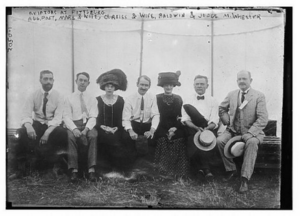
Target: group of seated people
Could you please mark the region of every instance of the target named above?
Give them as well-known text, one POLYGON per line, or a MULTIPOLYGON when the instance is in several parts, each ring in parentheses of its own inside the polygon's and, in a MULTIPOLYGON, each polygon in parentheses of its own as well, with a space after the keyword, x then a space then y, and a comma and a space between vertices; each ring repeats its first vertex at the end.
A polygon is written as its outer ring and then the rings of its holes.
POLYGON ((191 168, 195 170, 201 170, 207 180, 211 181, 214 177, 209 166, 209 152, 217 146, 223 161, 226 171, 226 175, 223 180, 228 181, 238 174, 233 158, 243 155, 243 161, 240 173, 241 179, 240 193, 248 190, 248 182, 253 172, 258 148, 258 144, 262 142, 264 135, 263 130, 268 121, 268 117, 264 94, 249 87, 252 81, 250 72, 243 70, 237 74, 237 82, 239 89, 230 92, 220 105, 214 98, 206 93, 209 84, 206 76, 198 75, 194 78, 194 84, 195 94, 187 96, 183 101, 179 95, 173 94, 173 87, 182 85, 179 81, 180 71, 174 72, 163 72, 158 74, 158 86, 163 87, 163 93, 155 95, 148 93, 151 83, 151 79, 144 74, 137 79, 137 92, 124 99, 114 92, 118 90, 127 91, 127 76, 121 69, 113 69, 100 75, 96 81, 100 88, 104 93, 96 98, 85 92, 90 82, 90 75, 85 72, 77 73, 76 80, 77 90, 67 97, 63 97, 60 93, 52 88, 54 81, 53 73, 47 69, 40 72, 40 82, 43 87, 30 95, 23 109, 22 122, 22 128, 18 129, 20 137, 15 158, 22 163, 29 158, 32 152, 39 157, 51 162, 55 165, 63 150, 67 151, 67 160, 71 183, 77 181, 80 155, 86 155, 88 179, 93 182, 98 180, 96 172, 97 160, 99 149, 114 167, 123 168, 131 167, 139 157, 146 157, 152 154, 155 166, 159 172, 169 175, 178 176, 186 176, 191 168), (227 128, 221 133, 217 133, 220 123, 227 128), (154 151, 149 150, 153 147, 154 151))

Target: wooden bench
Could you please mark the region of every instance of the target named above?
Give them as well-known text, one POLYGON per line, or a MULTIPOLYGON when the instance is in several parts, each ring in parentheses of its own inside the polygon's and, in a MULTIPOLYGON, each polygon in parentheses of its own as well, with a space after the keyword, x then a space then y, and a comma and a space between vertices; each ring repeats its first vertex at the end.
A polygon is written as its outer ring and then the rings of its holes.
MULTIPOLYGON (((263 142, 259 147, 256 163, 255 167, 260 168, 281 168, 281 139, 278 137, 276 137, 276 121, 270 120, 267 126, 264 130, 264 131, 266 135, 263 142)), ((7 160, 12 162, 14 153, 12 151, 16 148, 14 147, 18 144, 18 140, 15 137, 16 129, 7 129, 7 160)), ((219 157, 219 161, 215 161, 216 163, 217 164, 222 165, 222 161, 219 157)))
POLYGON ((267 125, 265 129, 264 130, 265 135, 263 143, 259 146, 259 148, 255 167, 262 168, 280 168, 281 166, 281 140, 280 138, 276 136, 277 125, 277 121, 273 120, 269 120, 267 125))
POLYGON ((256 163, 255 167, 262 168, 281 168, 281 140, 279 137, 273 136, 266 136, 263 142, 259 147, 256 163))

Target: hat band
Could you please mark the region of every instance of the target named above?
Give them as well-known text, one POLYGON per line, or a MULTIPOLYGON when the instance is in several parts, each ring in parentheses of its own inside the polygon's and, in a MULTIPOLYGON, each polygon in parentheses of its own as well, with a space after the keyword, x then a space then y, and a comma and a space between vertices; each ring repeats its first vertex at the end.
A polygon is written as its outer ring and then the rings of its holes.
POLYGON ((202 146, 206 147, 210 146, 213 142, 206 142, 202 140, 201 141, 201 136, 199 136, 199 142, 202 146))

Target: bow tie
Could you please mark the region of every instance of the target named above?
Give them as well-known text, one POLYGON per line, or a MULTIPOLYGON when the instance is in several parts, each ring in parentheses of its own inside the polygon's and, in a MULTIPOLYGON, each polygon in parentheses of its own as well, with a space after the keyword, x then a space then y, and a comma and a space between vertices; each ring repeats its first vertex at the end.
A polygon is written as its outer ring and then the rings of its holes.
POLYGON ((197 96, 197 100, 204 100, 204 96, 197 96))

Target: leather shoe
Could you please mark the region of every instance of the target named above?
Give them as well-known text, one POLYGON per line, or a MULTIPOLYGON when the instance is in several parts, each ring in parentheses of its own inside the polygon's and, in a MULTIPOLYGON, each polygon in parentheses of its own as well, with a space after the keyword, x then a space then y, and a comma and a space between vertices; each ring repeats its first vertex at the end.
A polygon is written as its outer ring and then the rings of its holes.
POLYGON ((96 178, 95 172, 90 172, 88 175, 89 180, 92 182, 96 182, 97 180, 97 176, 96 178))
POLYGON ((242 177, 241 185, 239 191, 241 193, 246 193, 244 192, 248 191, 248 183, 247 185, 248 181, 246 178, 242 177))
POLYGON ((209 182, 213 180, 214 179, 214 175, 211 173, 210 169, 205 169, 200 171, 204 174, 206 180, 209 182))
POLYGON ((70 181, 73 183, 77 182, 78 180, 78 173, 76 172, 72 172, 70 177, 70 181))
POLYGON ((226 172, 226 175, 227 176, 223 177, 223 180, 222 178, 223 182, 227 182, 231 180, 232 179, 237 176, 237 171, 235 170, 231 171, 226 172))

